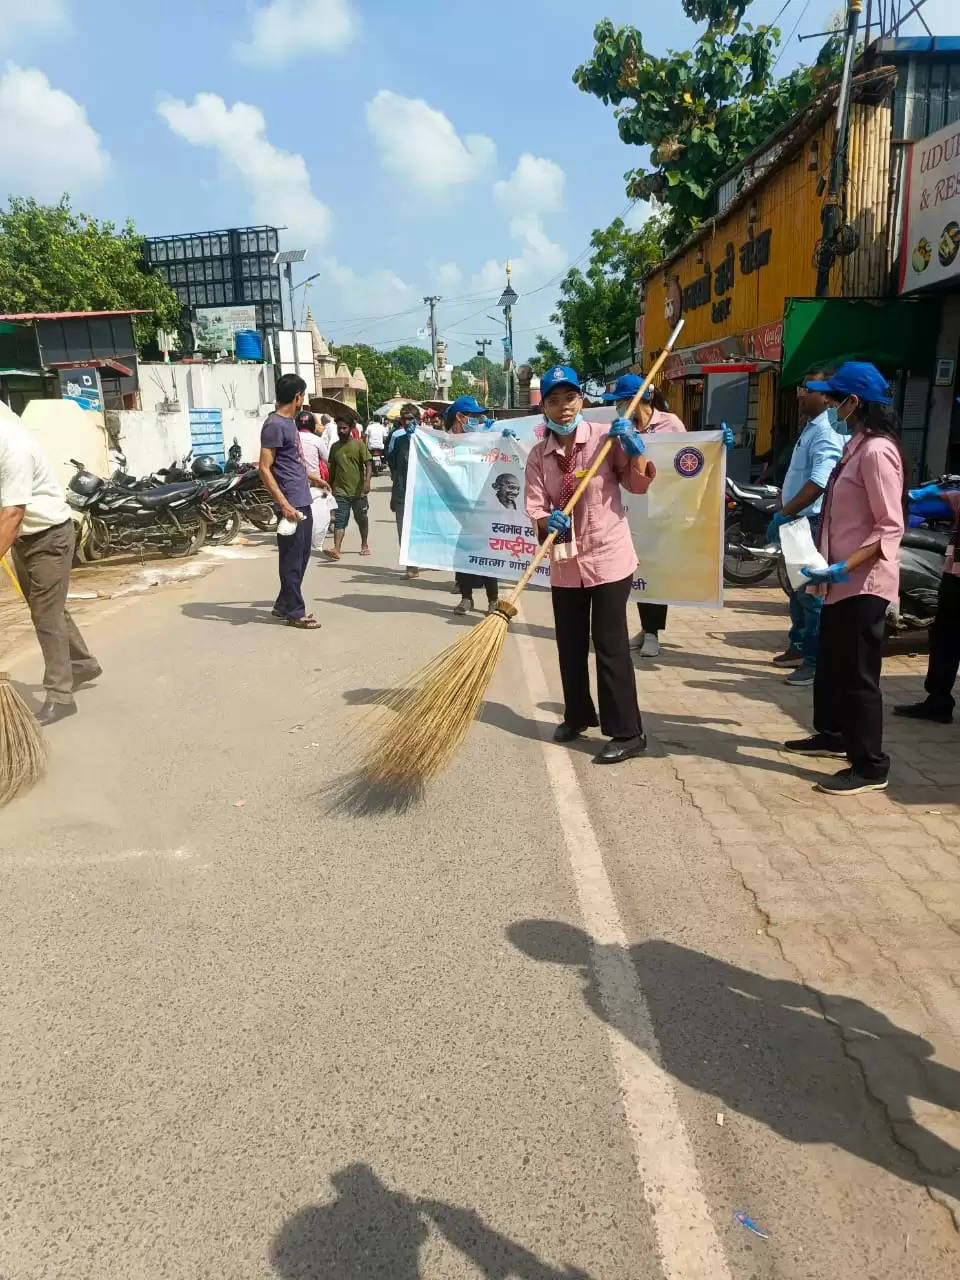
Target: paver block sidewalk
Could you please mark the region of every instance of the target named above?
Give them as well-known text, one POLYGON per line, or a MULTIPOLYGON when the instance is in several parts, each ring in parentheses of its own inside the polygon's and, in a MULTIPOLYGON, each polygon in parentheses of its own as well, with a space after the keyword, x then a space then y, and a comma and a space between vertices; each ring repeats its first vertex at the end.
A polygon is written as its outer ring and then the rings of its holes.
POLYGON ((781 751, 782 741, 812 732, 812 689, 791 689, 770 659, 785 647, 788 622, 785 596, 776 587, 728 591, 724 610, 671 608, 659 660, 637 659, 638 685, 654 749, 668 757, 692 804, 699 810, 797 977, 815 993, 823 1017, 838 1026, 847 1054, 860 1065, 867 1091, 884 1106, 893 1137, 913 1154, 931 1191, 951 1209, 960 1230, 960 723, 941 727, 892 718, 892 704, 922 698, 926 651, 911 654, 901 637, 884 663, 885 737, 893 763, 888 791, 843 799, 815 792, 814 782, 843 766, 841 761, 800 758, 781 751))

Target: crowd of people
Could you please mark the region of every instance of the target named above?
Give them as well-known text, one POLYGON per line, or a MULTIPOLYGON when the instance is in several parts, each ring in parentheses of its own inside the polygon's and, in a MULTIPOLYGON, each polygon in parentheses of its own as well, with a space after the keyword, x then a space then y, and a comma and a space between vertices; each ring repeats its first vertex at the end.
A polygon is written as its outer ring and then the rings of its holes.
MULTIPOLYGON (((768 537, 775 539, 796 522, 806 522, 821 557, 802 570, 804 580, 791 594, 786 648, 772 659, 791 684, 813 688, 812 734, 783 744, 789 753, 845 759, 846 766, 818 787, 831 795, 849 795, 886 788, 891 763, 883 747, 883 709, 880 681, 887 612, 900 593, 898 556, 909 499, 930 503, 953 528, 942 577, 923 700, 893 708, 898 716, 950 724, 960 657, 960 492, 929 485, 906 492, 900 428, 888 383, 872 364, 847 361, 834 370, 814 370, 797 392, 803 425, 792 451, 768 537)), ((635 374, 620 379, 606 399, 617 407, 612 426, 585 419, 583 390, 575 369, 558 365, 540 379, 545 435, 532 448, 526 465, 524 507, 541 543, 552 533, 551 595, 565 712, 554 738, 568 743, 598 724, 608 740, 594 759, 606 765, 641 755, 646 745, 638 701, 628 624, 630 588, 638 563, 621 496, 623 490, 641 495, 656 483, 656 469, 646 455, 645 435, 686 429, 653 387, 633 406, 641 381, 635 374), (608 438, 613 442, 581 501, 567 514, 564 509, 608 438), (597 702, 593 702, 587 661, 591 640, 596 656, 597 702)), ((307 386, 294 374, 277 380, 276 407, 262 426, 259 469, 281 517, 277 535, 280 587, 271 612, 288 626, 313 631, 321 625, 305 607, 302 585, 312 546, 324 543, 326 523, 313 533, 315 504, 322 499, 334 542, 323 554, 338 560, 352 516, 360 535, 360 555, 370 555, 368 502, 374 457, 385 455, 391 478, 390 505, 402 538, 411 442, 422 420, 419 405, 405 404, 391 428, 373 420, 362 433, 353 415, 315 415, 303 405, 307 386)), ((0 419, 0 557, 10 551, 43 654, 46 699, 39 719, 47 725, 76 712, 75 691, 101 672, 65 606, 75 538, 70 509, 34 436, 7 417, 0 419)), ((495 429, 512 436, 510 424, 496 423, 474 398, 463 396, 446 409, 442 426, 453 433, 495 429)), ((469 613, 481 589, 493 609, 500 589, 496 579, 456 572, 457 614, 469 613)), ((641 605, 640 653, 655 658, 667 616, 665 605, 641 605)))

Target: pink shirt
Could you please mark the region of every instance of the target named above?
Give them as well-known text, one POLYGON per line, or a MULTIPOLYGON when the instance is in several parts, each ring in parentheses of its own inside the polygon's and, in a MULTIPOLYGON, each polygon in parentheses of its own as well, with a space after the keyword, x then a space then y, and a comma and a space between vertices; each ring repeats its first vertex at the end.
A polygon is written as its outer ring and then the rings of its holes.
POLYGON ((668 411, 662 411, 654 408, 648 425, 644 428, 638 428, 642 434, 665 432, 685 432, 686 428, 682 420, 676 415, 668 411))
MULTIPOLYGON (((652 463, 647 462, 648 474, 639 475, 619 443, 615 443, 574 510, 573 525, 578 554, 575 558, 551 562, 551 585, 555 587, 589 587, 622 580, 633 573, 638 563, 621 498, 621 485, 637 495, 645 493, 656 473, 652 463)), ((560 506, 563 476, 557 456, 558 442, 556 435, 551 432, 531 450, 526 467, 525 510, 534 525, 560 506)), ((576 465, 578 471, 588 469, 608 437, 610 425, 584 422, 576 429, 575 442, 583 447, 576 465)))
POLYGON ((957 534, 960 529, 960 491, 948 491, 942 493, 941 497, 951 508, 955 522, 952 533, 950 544, 947 549, 945 568, 945 572, 960 576, 960 561, 957 557, 957 534))
POLYGON ((891 439, 858 432, 847 442, 835 478, 828 487, 821 516, 820 549, 830 564, 846 561, 857 549, 879 542, 879 555, 850 572, 848 582, 829 584, 825 599, 828 605, 863 593, 894 601, 899 595, 899 547, 904 531, 903 496, 903 469, 900 451, 891 439))

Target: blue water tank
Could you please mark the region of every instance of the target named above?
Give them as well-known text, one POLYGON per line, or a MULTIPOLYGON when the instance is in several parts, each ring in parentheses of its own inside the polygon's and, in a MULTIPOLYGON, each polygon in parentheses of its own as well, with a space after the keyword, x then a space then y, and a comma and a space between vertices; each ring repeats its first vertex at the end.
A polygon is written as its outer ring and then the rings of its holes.
POLYGON ((254 330, 240 330, 235 333, 235 353, 237 359, 261 362, 263 358, 263 345, 262 338, 259 332, 254 330))

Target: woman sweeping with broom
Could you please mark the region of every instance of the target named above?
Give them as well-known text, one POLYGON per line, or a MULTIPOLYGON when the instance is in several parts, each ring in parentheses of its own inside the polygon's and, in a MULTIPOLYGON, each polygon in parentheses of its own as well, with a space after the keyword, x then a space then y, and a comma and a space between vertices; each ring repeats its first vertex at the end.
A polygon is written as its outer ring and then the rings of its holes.
POLYGON ((638 704, 626 614, 632 580, 638 563, 620 494, 621 486, 636 494, 645 494, 656 474, 653 464, 644 459, 645 446, 630 420, 618 417, 611 428, 582 420, 583 397, 576 370, 560 365, 549 370, 541 380, 542 403, 547 429, 546 437, 532 449, 526 468, 525 507, 542 543, 551 532, 557 534, 551 565, 551 587, 565 714, 553 737, 559 743, 571 742, 597 723, 610 740, 594 758, 596 763, 615 764, 638 755, 647 747, 638 704), (563 513, 581 478, 606 443, 608 435, 615 441, 571 516, 563 513), (599 721, 590 690, 588 656, 591 633, 596 655, 599 721))

